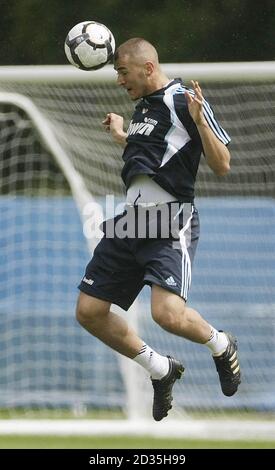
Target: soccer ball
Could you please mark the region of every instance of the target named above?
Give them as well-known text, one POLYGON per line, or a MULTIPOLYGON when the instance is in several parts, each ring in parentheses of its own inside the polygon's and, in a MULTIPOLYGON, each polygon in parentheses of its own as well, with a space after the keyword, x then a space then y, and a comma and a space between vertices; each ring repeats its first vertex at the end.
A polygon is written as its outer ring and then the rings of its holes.
POLYGON ((85 71, 100 69, 112 59, 115 49, 115 40, 111 31, 103 24, 93 21, 86 21, 77 24, 70 30, 65 40, 64 48, 67 59, 73 65, 85 71))

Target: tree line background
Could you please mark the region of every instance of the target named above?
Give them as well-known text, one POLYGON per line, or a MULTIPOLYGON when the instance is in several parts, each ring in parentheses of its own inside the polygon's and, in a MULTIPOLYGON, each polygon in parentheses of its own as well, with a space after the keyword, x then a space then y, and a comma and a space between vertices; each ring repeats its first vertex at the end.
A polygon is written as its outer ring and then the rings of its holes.
POLYGON ((247 0, 95 0, 0 0, 0 39, 1 43, 0 54, 0 65, 39 64, 67 64, 63 49, 64 39, 70 28, 80 21, 95 20, 105 24, 112 30, 118 45, 130 37, 141 36, 152 42, 158 49, 161 62, 200 62, 223 61, 255 61, 275 59, 275 43, 274 39, 275 23, 275 0, 262 0, 258 3, 247 0))

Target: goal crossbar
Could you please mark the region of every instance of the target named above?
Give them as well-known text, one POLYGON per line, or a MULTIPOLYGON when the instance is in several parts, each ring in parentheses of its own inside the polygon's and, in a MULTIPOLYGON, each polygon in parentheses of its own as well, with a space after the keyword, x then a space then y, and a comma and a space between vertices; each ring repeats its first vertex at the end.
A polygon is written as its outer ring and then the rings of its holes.
MULTIPOLYGON (((249 80, 255 81, 268 80, 274 80, 275 72, 275 61, 265 61, 263 62, 229 62, 207 63, 180 63, 182 64, 170 63, 162 64, 163 69, 170 77, 181 75, 187 80, 194 79, 203 79, 209 81, 217 81, 222 80, 226 81, 249 80)), ((100 70, 89 72, 78 69, 68 65, 56 65, 54 66, 4 66, 0 67, 0 80, 15 80, 19 82, 62 82, 64 83, 74 81, 80 82, 111 81, 115 80, 115 72, 113 67, 109 64, 100 70)))

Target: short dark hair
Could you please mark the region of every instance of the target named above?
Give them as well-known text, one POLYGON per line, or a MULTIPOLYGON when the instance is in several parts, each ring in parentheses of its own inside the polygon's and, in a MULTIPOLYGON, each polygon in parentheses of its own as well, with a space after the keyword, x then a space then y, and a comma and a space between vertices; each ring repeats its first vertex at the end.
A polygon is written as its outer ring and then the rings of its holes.
POLYGON ((131 38, 120 45, 116 50, 114 56, 114 61, 117 61, 120 55, 127 54, 131 55, 131 54, 135 55, 134 54, 138 55, 138 53, 142 54, 144 50, 151 50, 152 52, 155 56, 158 61, 158 55, 156 50, 154 46, 150 42, 143 38, 139 37, 134 37, 136 38, 131 38))

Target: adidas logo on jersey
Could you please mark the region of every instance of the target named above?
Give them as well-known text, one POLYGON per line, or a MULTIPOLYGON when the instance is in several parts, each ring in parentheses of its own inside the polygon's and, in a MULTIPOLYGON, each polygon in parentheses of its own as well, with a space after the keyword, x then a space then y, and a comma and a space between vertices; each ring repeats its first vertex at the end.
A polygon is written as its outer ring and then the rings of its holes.
POLYGON ((165 281, 167 285, 172 286, 177 286, 177 284, 173 277, 171 276, 169 276, 165 281))

